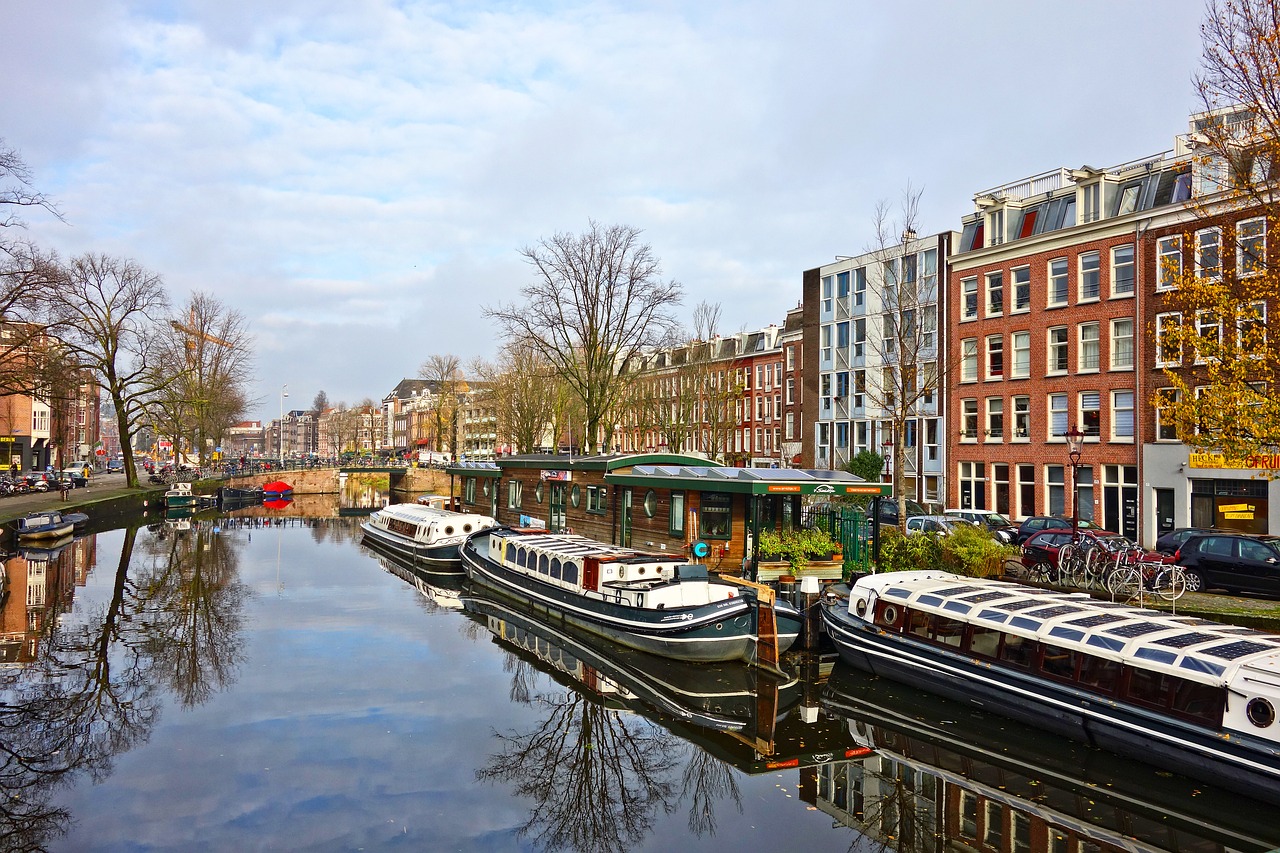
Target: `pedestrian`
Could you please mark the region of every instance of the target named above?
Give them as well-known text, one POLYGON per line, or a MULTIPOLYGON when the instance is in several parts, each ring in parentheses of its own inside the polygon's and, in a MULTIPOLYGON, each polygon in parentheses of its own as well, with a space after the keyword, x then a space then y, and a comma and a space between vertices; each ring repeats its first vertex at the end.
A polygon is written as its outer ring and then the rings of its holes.
POLYGON ((66 502, 68 499, 68 490, 70 486, 70 481, 61 478, 58 482, 61 500, 66 502))
POLYGON ((17 459, 13 458, 10 463, 10 470, 11 478, 16 479, 18 475, 19 467, 17 459))

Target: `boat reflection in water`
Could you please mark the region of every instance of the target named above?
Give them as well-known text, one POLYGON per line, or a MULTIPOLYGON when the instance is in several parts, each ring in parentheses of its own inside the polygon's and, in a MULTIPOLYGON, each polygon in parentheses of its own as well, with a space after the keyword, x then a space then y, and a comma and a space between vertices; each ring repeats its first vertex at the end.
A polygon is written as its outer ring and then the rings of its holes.
POLYGON ((953 848, 1028 851, 1262 851, 1280 847, 1280 824, 1270 807, 1042 731, 911 687, 839 666, 828 681, 822 699, 823 711, 846 718, 851 734, 876 753, 858 762, 834 762, 821 770, 818 786, 818 806, 886 848, 904 851, 940 851, 953 848))
POLYGON ((451 610, 463 610, 463 605, 460 594, 465 583, 465 575, 448 565, 436 564, 431 561, 411 562, 405 557, 385 549, 375 540, 364 537, 361 542, 362 546, 374 553, 383 569, 415 588, 433 606, 451 610))

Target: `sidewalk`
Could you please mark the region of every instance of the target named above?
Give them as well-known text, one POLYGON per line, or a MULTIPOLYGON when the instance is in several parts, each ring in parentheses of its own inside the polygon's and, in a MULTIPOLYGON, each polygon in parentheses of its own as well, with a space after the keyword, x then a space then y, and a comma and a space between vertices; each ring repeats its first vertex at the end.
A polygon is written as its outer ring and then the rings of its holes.
POLYGON ((60 491, 37 492, 0 498, 0 525, 7 525, 29 513, 47 510, 75 510, 87 512, 92 517, 92 507, 96 504, 126 496, 136 496, 140 498, 163 495, 165 487, 148 484, 132 489, 126 487, 124 474, 96 475, 87 487, 75 488, 67 492, 67 501, 62 501, 60 491))

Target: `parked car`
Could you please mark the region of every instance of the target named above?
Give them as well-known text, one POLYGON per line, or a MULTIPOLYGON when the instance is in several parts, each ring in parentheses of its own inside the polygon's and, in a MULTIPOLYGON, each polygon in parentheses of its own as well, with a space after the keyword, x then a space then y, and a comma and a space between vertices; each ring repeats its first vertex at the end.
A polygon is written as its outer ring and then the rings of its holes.
MULTIPOLYGON (((1039 563, 1046 563, 1053 568, 1058 567, 1058 556, 1062 547, 1071 541, 1072 535, 1070 524, 1065 528, 1055 527, 1037 532, 1023 542, 1021 559, 1024 566, 1031 567, 1039 563)), ((1082 538, 1088 543, 1100 543, 1109 550, 1115 550, 1118 546, 1130 544, 1130 540, 1113 532, 1092 528, 1082 530, 1082 538)))
POLYGON ((124 469, 123 459, 113 458, 107 461, 106 466, 106 471, 110 473, 115 472, 122 472, 124 469))
POLYGON ((1222 532, 1191 535, 1174 554, 1173 561, 1184 567, 1189 592, 1210 588, 1219 588, 1232 592, 1254 593, 1271 597, 1280 597, 1280 537, 1251 535, 1222 532))
MULTIPOLYGON (((897 500, 893 498, 880 499, 878 515, 881 525, 898 525, 898 507, 897 500)), ((908 518, 928 514, 922 505, 913 500, 907 499, 906 506, 908 518)))
POLYGON ((86 487, 89 483, 89 478, 85 476, 83 467, 74 467, 62 470, 59 475, 61 479, 66 480, 71 482, 73 488, 80 487, 86 487))
MULTIPOLYGON (((1024 520, 1019 526, 1015 543, 1020 545, 1036 533, 1048 529, 1065 529, 1070 531, 1072 527, 1072 519, 1059 516, 1033 516, 1024 520)), ((1101 530, 1100 526, 1085 519, 1079 519, 1077 526, 1079 530, 1101 530)))
POLYGON ((985 510, 947 509, 944 515, 965 521, 988 530, 994 538, 1004 544, 1013 544, 1019 527, 1014 524, 1005 516, 996 512, 985 510))
POLYGON ((1228 533, 1232 532, 1212 527, 1188 527, 1186 528, 1178 528, 1161 535, 1154 544, 1154 550, 1164 554, 1173 554, 1192 536, 1201 534, 1218 533, 1228 533))
POLYGON ((965 522, 942 515, 918 515, 907 518, 906 529, 907 534, 926 533, 948 534, 952 532, 961 524, 965 522))

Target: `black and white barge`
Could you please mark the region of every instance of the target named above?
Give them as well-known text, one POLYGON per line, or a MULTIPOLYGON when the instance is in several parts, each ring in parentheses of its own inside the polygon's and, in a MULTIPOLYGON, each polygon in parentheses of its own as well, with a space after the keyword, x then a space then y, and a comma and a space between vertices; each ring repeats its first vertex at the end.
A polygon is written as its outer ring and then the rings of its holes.
POLYGON ((870 575, 855 582, 847 599, 831 598, 823 601, 823 621, 845 662, 868 672, 907 683, 1122 754, 1274 802, 1280 802, 1280 636, 1202 619, 1174 616, 1091 598, 1081 593, 1057 593, 1003 582, 924 571, 870 575))
POLYGON ((523 529, 495 528, 472 535, 462 549, 462 564, 470 580, 529 604, 548 617, 562 619, 625 646, 685 661, 720 661, 741 660, 776 669, 778 656, 794 642, 803 626, 801 613, 786 602, 775 601, 769 589, 710 576, 705 566, 688 562, 682 555, 648 553, 595 541, 581 536, 523 529))

